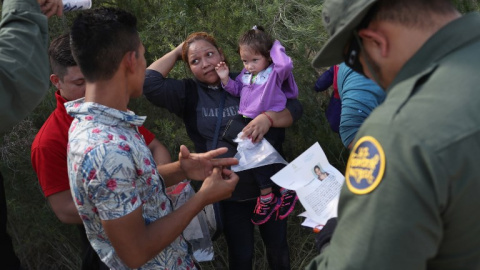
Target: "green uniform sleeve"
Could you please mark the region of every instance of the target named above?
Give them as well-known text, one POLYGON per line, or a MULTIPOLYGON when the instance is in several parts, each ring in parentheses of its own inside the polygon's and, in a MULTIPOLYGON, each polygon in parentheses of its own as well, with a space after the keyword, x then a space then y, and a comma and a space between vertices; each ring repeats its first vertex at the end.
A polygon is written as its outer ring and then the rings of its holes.
POLYGON ((337 270, 350 269, 410 269, 426 269, 428 259, 435 257, 439 244, 442 240, 442 227, 441 208, 445 206, 448 191, 447 185, 436 182, 446 178, 445 168, 426 146, 412 144, 419 141, 412 133, 402 132, 401 128, 377 124, 361 130, 369 130, 368 136, 360 134, 359 140, 353 149, 347 166, 346 181, 342 189, 339 205, 339 212, 338 224, 329 246, 311 262, 307 269, 332 269, 337 270), (374 180, 372 185, 364 185, 372 190, 350 187, 347 183, 349 175, 355 175, 374 180), (372 173, 367 168, 376 163, 385 165, 383 174, 380 170, 372 173), (384 157, 374 158, 375 148, 384 153, 384 157), (362 140, 366 142, 366 151, 359 151, 362 140), (355 155, 356 163, 352 160, 355 155), (390 131, 384 135, 385 130, 390 131))
POLYGON ((0 23, 0 117, 1 121, 0 132, 4 132, 21 120, 39 104, 48 89, 49 83, 49 66, 47 53, 48 39, 48 26, 47 17, 41 13, 38 3, 34 0, 5 0, 2 9, 2 19, 0 23))

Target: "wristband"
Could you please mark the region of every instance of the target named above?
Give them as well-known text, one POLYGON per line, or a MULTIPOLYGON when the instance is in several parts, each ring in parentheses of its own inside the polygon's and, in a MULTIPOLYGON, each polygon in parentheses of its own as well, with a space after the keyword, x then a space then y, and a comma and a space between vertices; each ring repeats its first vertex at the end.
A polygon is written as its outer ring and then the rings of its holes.
POLYGON ((266 114, 265 110, 264 112, 261 113, 266 116, 268 119, 271 125, 272 128, 273 124, 273 119, 267 114, 266 114))

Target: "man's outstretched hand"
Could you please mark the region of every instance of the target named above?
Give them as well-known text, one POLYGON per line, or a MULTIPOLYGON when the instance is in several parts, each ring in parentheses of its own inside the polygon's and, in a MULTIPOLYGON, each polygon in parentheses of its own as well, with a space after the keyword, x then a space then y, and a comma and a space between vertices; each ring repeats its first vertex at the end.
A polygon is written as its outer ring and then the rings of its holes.
POLYGON ((189 179, 196 180, 203 180, 211 175, 214 167, 227 167, 238 164, 238 160, 235 158, 219 158, 214 158, 225 153, 229 150, 225 147, 224 147, 209 151, 205 153, 191 153, 186 146, 182 145, 181 144, 179 156, 180 166, 182 170, 189 179))

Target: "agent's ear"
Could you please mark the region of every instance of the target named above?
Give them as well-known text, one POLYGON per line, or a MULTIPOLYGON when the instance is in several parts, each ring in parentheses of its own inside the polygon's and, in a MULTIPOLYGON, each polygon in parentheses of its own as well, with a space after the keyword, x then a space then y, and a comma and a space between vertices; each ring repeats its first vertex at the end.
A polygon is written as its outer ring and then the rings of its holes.
POLYGON ((387 36, 382 33, 382 32, 374 30, 367 28, 360 30, 358 34, 363 41, 363 45, 371 57, 379 56, 384 58, 388 56, 389 50, 389 44, 387 36))
POLYGON ((50 75, 50 80, 53 85, 58 89, 60 89, 60 78, 57 76, 59 75, 53 74, 50 75))

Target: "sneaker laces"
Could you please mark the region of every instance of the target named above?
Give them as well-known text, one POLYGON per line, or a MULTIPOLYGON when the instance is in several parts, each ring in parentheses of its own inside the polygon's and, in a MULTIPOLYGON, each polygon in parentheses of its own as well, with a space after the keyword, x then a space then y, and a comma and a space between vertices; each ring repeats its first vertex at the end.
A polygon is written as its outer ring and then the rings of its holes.
POLYGON ((269 203, 263 203, 259 198, 260 202, 256 204, 255 213, 258 214, 265 214, 263 210, 269 208, 269 207, 271 204, 274 208, 277 203, 278 198, 273 198, 269 203))

